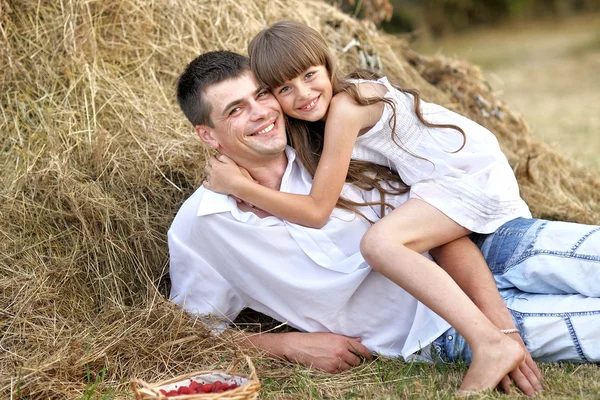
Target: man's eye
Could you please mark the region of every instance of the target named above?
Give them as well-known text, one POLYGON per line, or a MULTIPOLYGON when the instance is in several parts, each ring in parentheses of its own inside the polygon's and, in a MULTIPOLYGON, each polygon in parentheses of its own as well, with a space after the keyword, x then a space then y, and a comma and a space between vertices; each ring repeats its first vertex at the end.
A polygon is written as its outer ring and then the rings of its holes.
POLYGON ((232 109, 231 109, 229 113, 230 116, 238 112, 241 108, 240 107, 236 107, 232 109))
POLYGON ((265 90, 265 91, 260 92, 257 97, 260 98, 264 97, 270 94, 269 93, 269 92, 265 90))

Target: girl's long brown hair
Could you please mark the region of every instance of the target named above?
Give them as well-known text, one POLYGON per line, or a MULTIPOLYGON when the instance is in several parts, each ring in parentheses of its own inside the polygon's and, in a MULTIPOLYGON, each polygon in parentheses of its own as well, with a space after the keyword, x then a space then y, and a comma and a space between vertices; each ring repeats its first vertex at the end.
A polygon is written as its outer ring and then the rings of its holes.
MULTIPOLYGON (((277 88, 287 81, 300 75, 313 66, 325 66, 331 79, 333 95, 346 91, 360 106, 383 102, 392 107, 393 111, 389 124, 392 129, 392 139, 401 148, 410 153, 403 145, 395 133, 396 121, 396 104, 390 99, 379 97, 363 98, 351 79, 361 79, 374 80, 382 76, 370 71, 357 70, 340 80, 335 62, 324 39, 316 30, 296 21, 280 21, 259 33, 250 43, 248 48, 251 69, 260 83, 271 89, 277 88)), ((356 203, 340 196, 336 206, 353 211, 364 217, 357 207, 367 205, 380 205, 382 217, 386 207, 394 208, 385 201, 385 195, 396 195, 405 193, 410 189, 397 173, 383 166, 364 161, 351 160, 346 181, 362 189, 368 190, 377 189, 381 195, 381 201, 372 203, 356 203)), ((311 175, 314 176, 323 148, 324 123, 303 121, 287 116, 286 126, 289 143, 296 150, 297 156, 311 175)), ((414 110, 420 122, 429 127, 457 129, 463 136, 463 144, 457 151, 463 149, 466 139, 464 131, 459 126, 448 124, 432 124, 424 119, 420 107, 420 96, 417 90, 396 88, 414 97, 414 110)), ((411 153, 415 158, 423 157, 411 153)))

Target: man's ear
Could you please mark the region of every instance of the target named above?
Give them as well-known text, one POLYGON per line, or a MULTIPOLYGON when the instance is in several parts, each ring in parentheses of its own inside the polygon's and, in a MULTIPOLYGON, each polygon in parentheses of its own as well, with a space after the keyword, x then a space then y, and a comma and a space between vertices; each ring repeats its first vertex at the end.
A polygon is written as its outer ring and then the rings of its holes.
POLYGON ((215 137, 214 137, 212 129, 206 125, 195 125, 195 129, 199 137, 208 147, 212 149, 216 149, 219 147, 219 143, 215 137))

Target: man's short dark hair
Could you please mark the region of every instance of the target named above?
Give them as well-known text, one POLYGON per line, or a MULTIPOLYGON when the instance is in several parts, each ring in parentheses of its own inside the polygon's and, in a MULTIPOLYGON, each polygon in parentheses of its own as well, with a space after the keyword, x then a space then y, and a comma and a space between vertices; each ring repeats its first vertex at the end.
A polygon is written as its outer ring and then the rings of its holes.
POLYGON ((193 60, 187 67, 179 78, 177 86, 177 99, 181 109, 192 125, 207 125, 214 128, 213 123, 210 118, 211 106, 204 98, 205 92, 208 87, 226 80, 236 78, 249 70, 249 58, 230 51, 214 51, 202 54, 193 60))

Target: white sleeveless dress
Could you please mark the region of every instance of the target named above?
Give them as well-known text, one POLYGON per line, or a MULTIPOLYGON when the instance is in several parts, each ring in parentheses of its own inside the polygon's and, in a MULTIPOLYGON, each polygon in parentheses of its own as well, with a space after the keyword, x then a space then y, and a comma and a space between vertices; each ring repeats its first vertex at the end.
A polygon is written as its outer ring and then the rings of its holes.
MULTIPOLYGON (((527 204, 521 199, 516 178, 494 135, 484 127, 458 114, 438 105, 421 101, 420 106, 424 119, 430 123, 458 125, 466 133, 466 142, 462 150, 455 152, 463 143, 463 135, 455 129, 427 127, 420 122, 414 111, 414 96, 396 90, 385 77, 375 82, 387 86, 385 98, 392 99, 396 105, 396 118, 395 137, 401 148, 393 141, 391 124, 392 108, 386 104, 381 119, 366 133, 358 137, 353 150, 352 159, 372 162, 395 170, 407 185, 411 186, 410 196, 427 202, 467 229, 479 233, 493 233, 503 224, 518 217, 532 217, 527 204)), ((357 85, 367 81, 356 80, 357 85)))

